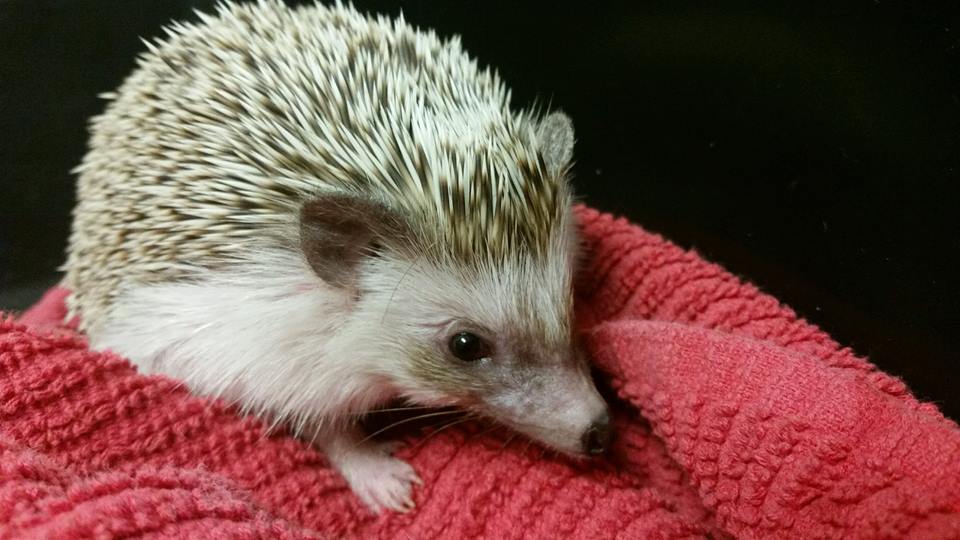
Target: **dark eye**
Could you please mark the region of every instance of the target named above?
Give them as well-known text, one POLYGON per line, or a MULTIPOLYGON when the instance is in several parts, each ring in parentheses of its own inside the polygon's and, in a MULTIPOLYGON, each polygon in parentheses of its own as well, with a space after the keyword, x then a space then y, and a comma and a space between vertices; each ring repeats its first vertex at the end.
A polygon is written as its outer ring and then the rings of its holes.
POLYGON ((457 358, 461 360, 471 362, 490 356, 490 350, 486 343, 479 337, 474 334, 467 332, 462 332, 453 336, 449 343, 449 348, 452 354, 457 358))

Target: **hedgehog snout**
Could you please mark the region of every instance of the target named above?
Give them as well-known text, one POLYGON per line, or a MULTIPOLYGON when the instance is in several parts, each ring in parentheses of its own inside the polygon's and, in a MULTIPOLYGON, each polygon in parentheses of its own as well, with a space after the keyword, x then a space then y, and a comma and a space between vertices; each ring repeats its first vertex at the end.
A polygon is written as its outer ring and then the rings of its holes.
POLYGON ((581 444, 583 449, 583 453, 593 456, 599 455, 605 453, 609 448, 613 435, 613 431, 611 426, 609 413, 605 411, 595 419, 586 430, 581 438, 581 444))
POLYGON ((571 456, 591 457, 603 454, 609 449, 614 435, 608 406, 597 390, 590 375, 567 367, 527 371, 528 382, 499 393, 487 403, 491 408, 490 413, 505 424, 535 440, 571 456))

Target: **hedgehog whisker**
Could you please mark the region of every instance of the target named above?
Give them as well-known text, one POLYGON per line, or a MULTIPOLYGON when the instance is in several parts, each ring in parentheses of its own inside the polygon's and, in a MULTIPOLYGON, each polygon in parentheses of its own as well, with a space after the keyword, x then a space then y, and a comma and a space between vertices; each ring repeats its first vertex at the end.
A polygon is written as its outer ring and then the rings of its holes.
POLYGON ((434 406, 403 406, 405 407, 385 408, 379 409, 375 409, 362 413, 357 413, 353 416, 361 417, 376 413, 395 412, 418 410, 435 409, 437 408, 434 406))
POLYGON ((528 436, 526 443, 522 452, 520 453, 526 454, 530 447, 533 441, 528 436))
POLYGON ((429 434, 414 446, 413 448, 418 448, 423 445, 431 438, 438 434, 438 433, 456 425, 461 424, 474 419, 473 415, 468 415, 462 418, 456 419, 450 422, 435 430, 429 434))
POLYGON ((471 436, 470 439, 476 439, 503 427, 505 427, 495 423, 492 426, 482 431, 471 436))
POLYGON ((464 414, 464 412, 459 410, 453 410, 449 411, 440 411, 416 416, 400 420, 382 428, 377 430, 358 441, 357 446, 388 430, 400 425, 422 419, 440 416, 458 414, 464 414))
POLYGON ((510 435, 506 440, 502 446, 501 451, 506 449, 512 441, 516 438, 518 434, 514 432, 510 434, 510 435))

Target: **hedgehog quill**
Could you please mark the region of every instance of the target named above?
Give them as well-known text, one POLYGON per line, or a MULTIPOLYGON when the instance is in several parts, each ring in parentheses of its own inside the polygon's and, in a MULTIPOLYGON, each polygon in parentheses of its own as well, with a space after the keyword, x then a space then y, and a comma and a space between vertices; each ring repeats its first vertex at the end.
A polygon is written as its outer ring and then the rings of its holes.
POLYGON ((77 315, 94 348, 113 350, 131 359, 142 372, 175 376, 197 394, 218 397, 289 427, 321 448, 357 495, 374 511, 410 509, 418 477, 411 466, 391 455, 392 444, 367 440, 355 419, 395 398, 426 406, 453 406, 484 415, 568 455, 588 456, 605 452, 611 433, 608 411, 574 342, 572 282, 578 245, 568 174, 575 140, 571 120, 561 112, 511 111, 509 91, 493 70, 479 68, 455 37, 446 41, 397 19, 365 17, 349 5, 287 7, 277 0, 246 4, 225 3, 195 23, 175 23, 139 57, 136 69, 108 99, 106 111, 92 120, 89 150, 78 169, 78 197, 64 270, 71 318, 77 315))

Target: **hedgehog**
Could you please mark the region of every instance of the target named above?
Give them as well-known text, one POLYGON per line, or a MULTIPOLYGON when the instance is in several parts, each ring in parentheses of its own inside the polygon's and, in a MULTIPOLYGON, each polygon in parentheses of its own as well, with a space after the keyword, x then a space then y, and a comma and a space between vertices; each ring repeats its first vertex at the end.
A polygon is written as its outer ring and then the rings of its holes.
POLYGON ((77 317, 93 348, 129 357, 142 373, 172 376, 196 394, 217 398, 288 428, 320 449, 361 501, 374 511, 412 509, 416 470, 392 454, 396 444, 367 437, 359 419, 397 399, 412 407, 448 407, 493 420, 560 453, 584 459, 606 452, 612 436, 608 406, 597 390, 573 325, 573 281, 580 249, 570 179, 574 141, 572 122, 563 111, 512 110, 510 92, 493 69, 479 67, 455 36, 444 40, 399 18, 363 15, 350 4, 287 6, 279 0, 253 3, 220 2, 213 14, 198 13, 195 22, 170 24, 161 38, 147 41, 135 68, 115 92, 104 94, 106 110, 91 120, 89 149, 77 169, 77 201, 64 265, 70 318, 77 317))

